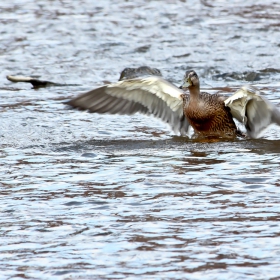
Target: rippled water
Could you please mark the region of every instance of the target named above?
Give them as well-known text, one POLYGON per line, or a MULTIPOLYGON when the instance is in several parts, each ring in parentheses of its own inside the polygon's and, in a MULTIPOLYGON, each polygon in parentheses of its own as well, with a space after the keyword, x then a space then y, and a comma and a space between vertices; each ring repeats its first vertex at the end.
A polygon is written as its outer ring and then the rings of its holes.
POLYGON ((275 1, 199 1, 149 1, 139 0, 124 2, 114 0, 96 1, 49 1, 13 0, 0 2, 0 60, 2 71, 0 76, 1 120, 0 143, 1 242, 0 253, 0 279, 136 279, 280 279, 280 202, 279 177, 280 129, 273 125, 258 140, 212 141, 188 139, 176 136, 160 121, 140 115, 122 116, 96 115, 69 109, 63 103, 78 94, 110 81, 116 81, 122 68, 146 65, 159 68, 164 77, 179 85, 186 69, 193 68, 200 74, 203 88, 211 92, 230 92, 247 83, 257 85, 273 103, 280 104, 280 4, 275 1), (6 75, 29 75, 61 83, 81 84, 79 86, 51 87, 34 90, 28 83, 13 84, 6 79, 6 75))

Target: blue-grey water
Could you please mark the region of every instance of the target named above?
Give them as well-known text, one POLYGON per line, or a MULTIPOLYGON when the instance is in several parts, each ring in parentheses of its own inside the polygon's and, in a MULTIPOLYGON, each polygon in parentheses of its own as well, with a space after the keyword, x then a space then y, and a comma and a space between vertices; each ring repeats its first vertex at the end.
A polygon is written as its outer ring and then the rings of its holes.
POLYGON ((159 68, 165 78, 180 86, 185 70, 192 68, 200 75, 203 90, 229 94, 242 85, 252 84, 260 88, 266 98, 280 107, 280 3, 272 0, 225 1, 151 0, 118 1, 114 0, 95 1, 85 0, 75 1, 16 0, 0 2, 0 110, 1 114, 0 131, 0 279, 234 279, 280 279, 280 127, 271 126, 256 140, 244 139, 211 141, 190 139, 174 135, 165 124, 153 118, 140 115, 128 116, 97 115, 70 109, 63 103, 81 93, 119 78, 122 68, 146 65, 159 68), (6 75, 25 75, 78 86, 50 87, 34 90, 30 84, 22 83, 14 84, 6 79, 6 75))

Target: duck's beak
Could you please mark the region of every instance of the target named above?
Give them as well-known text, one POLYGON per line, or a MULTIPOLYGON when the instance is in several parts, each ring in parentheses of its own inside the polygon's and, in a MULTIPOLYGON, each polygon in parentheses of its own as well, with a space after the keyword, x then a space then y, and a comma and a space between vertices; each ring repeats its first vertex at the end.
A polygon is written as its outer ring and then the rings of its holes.
POLYGON ((188 79, 184 79, 182 85, 178 88, 185 90, 190 86, 192 85, 192 83, 190 79, 191 78, 186 78, 188 79))

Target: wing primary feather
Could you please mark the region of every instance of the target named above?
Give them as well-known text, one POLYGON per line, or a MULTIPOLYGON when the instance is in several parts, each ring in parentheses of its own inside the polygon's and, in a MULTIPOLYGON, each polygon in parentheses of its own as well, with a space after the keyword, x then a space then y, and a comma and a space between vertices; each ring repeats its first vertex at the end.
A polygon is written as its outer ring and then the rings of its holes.
POLYGON ((130 115, 138 112, 147 115, 153 115, 156 117, 169 124, 174 131, 183 135, 188 134, 189 124, 186 118, 184 118, 183 107, 182 91, 178 88, 161 78, 156 76, 149 76, 151 77, 129 79, 95 89, 79 96, 69 101, 67 104, 73 107, 88 110, 92 113, 126 114, 130 115))

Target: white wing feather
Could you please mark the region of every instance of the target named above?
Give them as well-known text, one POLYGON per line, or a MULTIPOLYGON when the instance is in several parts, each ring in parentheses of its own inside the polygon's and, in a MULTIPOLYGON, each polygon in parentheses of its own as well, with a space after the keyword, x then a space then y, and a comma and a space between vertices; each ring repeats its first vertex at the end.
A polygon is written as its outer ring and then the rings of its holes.
POLYGON ((150 76, 150 77, 125 80, 95 89, 69 101, 68 104, 81 109, 87 109, 91 112, 117 114, 133 114, 137 112, 145 114, 152 114, 170 125, 174 132, 180 132, 181 135, 187 135, 189 128, 189 124, 184 115, 183 108, 182 90, 173 85, 160 77, 154 76, 150 76))
POLYGON ((280 125, 280 114, 277 108, 270 102, 260 95, 260 91, 252 86, 244 86, 236 92, 230 97, 224 101, 226 106, 228 106, 231 110, 233 117, 244 124, 247 130, 248 135, 252 138, 257 138, 261 131, 273 123, 280 125))
POLYGON ((181 96, 183 92, 178 88, 165 80, 159 77, 155 76, 149 76, 151 77, 137 79, 133 79, 121 81, 117 83, 111 84, 107 86, 106 93, 110 94, 110 95, 140 103, 148 107, 152 107, 157 105, 155 104, 151 105, 153 100, 154 101, 158 98, 162 99, 171 110, 174 111, 180 110, 180 114, 183 115, 182 105, 183 107, 183 101, 181 96), (156 99, 153 97, 157 97, 156 99))

